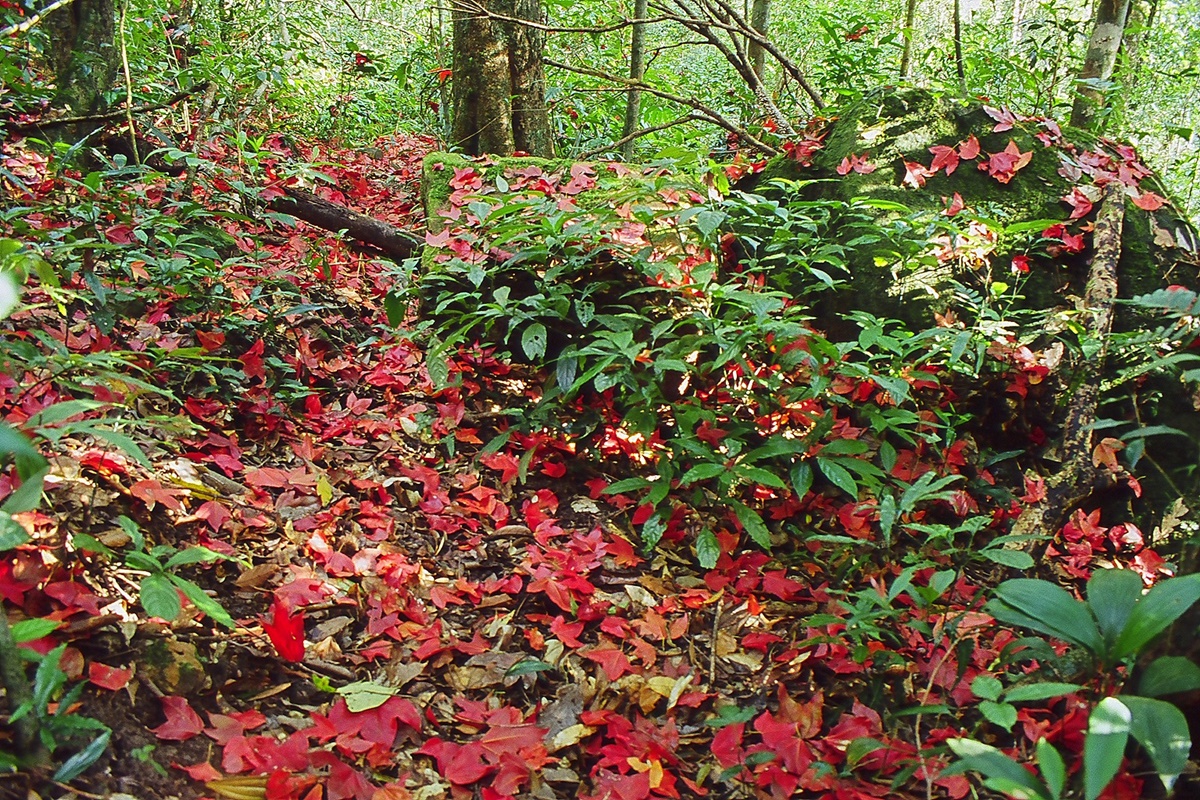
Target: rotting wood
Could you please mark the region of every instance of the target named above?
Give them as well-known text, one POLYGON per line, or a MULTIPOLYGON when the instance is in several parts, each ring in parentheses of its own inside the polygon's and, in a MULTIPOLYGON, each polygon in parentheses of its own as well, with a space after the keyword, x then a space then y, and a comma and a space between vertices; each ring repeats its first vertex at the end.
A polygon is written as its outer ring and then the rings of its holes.
POLYGON ((1092 462, 1092 437, 1117 289, 1117 266, 1120 259, 1125 210, 1124 186, 1117 181, 1105 187, 1093 234, 1094 254, 1082 303, 1083 323, 1086 328, 1085 353, 1070 386, 1071 394, 1063 420, 1061 469, 1046 479, 1046 493, 1043 499, 1026 507, 1011 530, 1014 535, 1052 535, 1064 524, 1071 509, 1093 492, 1098 471, 1092 462), (1087 352, 1086 342, 1094 343, 1095 352, 1087 352))
POLYGON ((283 189, 287 196, 275 198, 269 205, 272 210, 293 216, 307 223, 331 232, 344 231, 348 237, 375 247, 394 260, 400 261, 413 256, 419 244, 418 240, 411 234, 398 227, 324 199, 310 192, 289 187, 283 189))

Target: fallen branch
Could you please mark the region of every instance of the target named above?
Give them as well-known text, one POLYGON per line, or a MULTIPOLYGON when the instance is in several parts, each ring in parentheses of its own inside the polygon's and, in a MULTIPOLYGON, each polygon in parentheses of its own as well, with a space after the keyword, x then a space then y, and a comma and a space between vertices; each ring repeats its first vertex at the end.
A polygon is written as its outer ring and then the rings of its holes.
POLYGON ((1097 471, 1092 461, 1092 438, 1117 289, 1117 266, 1120 259, 1125 207, 1123 184, 1115 182, 1106 186, 1094 229, 1094 253, 1082 304, 1087 339, 1095 343, 1095 352, 1087 353, 1074 378, 1063 424, 1061 469, 1046 480, 1047 489, 1043 499, 1030 505, 1021 514, 1011 531, 1015 535, 1049 535, 1061 528, 1072 508, 1093 492, 1097 471))
POLYGON ((398 227, 321 198, 310 192, 301 189, 283 188, 286 196, 273 199, 269 206, 272 210, 293 216, 307 223, 331 232, 344 232, 347 236, 376 248, 394 260, 399 261, 412 257, 420 244, 417 238, 398 227))
POLYGON ((585 161, 607 151, 620 149, 626 144, 644 136, 694 121, 708 121, 706 117, 694 113, 684 115, 668 122, 640 129, 624 136, 610 144, 587 151, 576 156, 577 161, 585 161))
POLYGON ((23 22, 14 24, 0 30, 0 39, 14 34, 27 32, 40 22, 43 18, 56 10, 72 3, 75 0, 57 0, 44 9, 38 12, 23 22))
POLYGON ((65 117, 22 123, 12 123, 8 125, 10 131, 19 133, 81 123, 108 122, 124 119, 129 115, 156 111, 172 106, 196 93, 207 89, 210 83, 206 81, 179 92, 162 102, 130 108, 125 107, 112 111, 99 114, 65 117))

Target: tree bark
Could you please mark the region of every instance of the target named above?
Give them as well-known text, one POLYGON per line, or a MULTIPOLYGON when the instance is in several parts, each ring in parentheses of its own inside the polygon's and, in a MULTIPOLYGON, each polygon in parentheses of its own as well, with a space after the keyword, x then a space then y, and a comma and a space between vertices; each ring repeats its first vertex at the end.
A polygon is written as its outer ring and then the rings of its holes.
MULTIPOLYGON (((622 146, 622 156, 627 163, 633 160, 636 146, 636 137, 631 136, 639 130, 640 120, 641 90, 635 85, 631 85, 628 91, 622 138, 625 142, 622 146)), ((645 24, 637 23, 632 28, 630 54, 630 80, 640 83, 644 75, 645 67, 645 24)), ((635 0, 634 20, 644 20, 648 12, 647 0, 635 0)))
POLYGON ((1085 129, 1092 127, 1097 112, 1104 104, 1103 93, 1084 81, 1106 81, 1112 78, 1129 10, 1130 0, 1097 0, 1093 20, 1093 30, 1090 37, 1084 64, 1078 76, 1079 83, 1070 119, 1070 126, 1085 129))
POLYGON ((286 197, 275 198, 269 205, 272 210, 291 215, 317 227, 333 232, 345 231, 347 236, 374 247, 398 262, 410 257, 416 252, 418 241, 410 234, 395 226, 321 198, 304 190, 285 188, 286 197))
MULTIPOLYGON (((54 71, 57 88, 54 105, 68 110, 70 116, 86 116, 103 110, 105 103, 104 94, 111 88, 119 67, 120 55, 114 43, 116 24, 116 12, 113 0, 76 0, 69 7, 47 18, 44 24, 50 40, 49 60, 54 71)), ((90 132, 85 123, 63 127, 58 133, 63 140, 80 140, 90 132)))
POLYGON ((903 47, 901 59, 899 76, 902 80, 910 76, 911 60, 913 45, 915 16, 917 0, 907 0, 903 34, 903 47))
MULTIPOLYGON (((766 36, 769 23, 770 0, 753 0, 750 11, 749 22, 752 28, 762 36, 766 36)), ((758 42, 748 41, 748 51, 753 69, 761 82, 765 79, 765 63, 766 51, 758 42)))
POLYGON ((956 71, 960 92, 965 96, 967 92, 964 57, 962 43, 962 25, 961 0, 954 0, 953 7, 953 30, 955 61, 956 71))
MULTIPOLYGON (((536 28, 507 22, 456 8, 453 14, 453 83, 454 117, 452 136, 455 144, 468 154, 492 153, 506 155, 518 150, 544 157, 553 156, 553 143, 545 100, 545 80, 542 62, 544 32, 536 28)), ((543 19, 540 0, 489 0, 486 9, 498 15, 541 23, 543 19)))

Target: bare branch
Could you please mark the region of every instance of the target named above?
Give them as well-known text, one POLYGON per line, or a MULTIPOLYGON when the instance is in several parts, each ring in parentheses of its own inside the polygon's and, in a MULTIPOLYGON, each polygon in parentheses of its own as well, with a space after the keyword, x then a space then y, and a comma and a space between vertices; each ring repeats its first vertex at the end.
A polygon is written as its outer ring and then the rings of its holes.
POLYGON ((762 141, 740 126, 732 122, 718 112, 698 100, 668 92, 650 84, 632 80, 591 68, 568 64, 545 58, 544 63, 550 66, 576 73, 598 78, 627 88, 636 87, 647 93, 693 109, 710 122, 736 135, 760 153, 770 156, 779 155, 779 150, 762 141))
POLYGON ((81 123, 98 122, 110 122, 124 118, 129 114, 137 114, 160 110, 174 105, 190 96, 207 88, 210 83, 206 81, 192 87, 187 90, 179 92, 162 102, 130 108, 123 108, 100 114, 56 118, 31 122, 17 123, 8 125, 9 130, 17 133, 81 123))
POLYGON ((43 17, 73 2, 75 0, 56 0, 47 7, 23 22, 11 25, 1 30, 0 31, 0 39, 17 33, 23 33, 29 30, 39 23, 43 17))
POLYGON ((649 134, 664 130, 694 121, 712 121, 699 113, 693 113, 684 115, 668 122, 644 128, 626 135, 610 144, 584 152, 575 157, 579 160, 587 160, 605 152, 621 149, 624 145, 649 134))
POLYGON ((579 33, 594 34, 610 32, 630 27, 636 24, 650 24, 658 22, 669 21, 668 17, 657 17, 637 20, 624 17, 618 22, 594 26, 555 26, 500 14, 490 10, 477 0, 452 0, 452 4, 449 8, 437 7, 443 10, 461 13, 502 22, 517 24, 549 33, 579 33))

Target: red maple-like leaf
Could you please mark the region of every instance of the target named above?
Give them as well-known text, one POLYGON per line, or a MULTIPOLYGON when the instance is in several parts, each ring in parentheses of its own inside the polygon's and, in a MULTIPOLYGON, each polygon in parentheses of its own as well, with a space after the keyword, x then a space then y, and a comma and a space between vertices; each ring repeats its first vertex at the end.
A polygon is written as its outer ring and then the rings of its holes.
POLYGON ((279 655, 287 661, 298 662, 304 658, 304 613, 290 614, 286 606, 280 597, 276 596, 272 606, 272 620, 261 619, 263 629, 267 634, 279 655))
POLYGON ((163 724, 150 730, 160 739, 174 741, 185 741, 200 733, 204 726, 200 717, 191 707, 186 698, 175 696, 161 697, 163 711, 167 719, 163 724))
POLYGON ((451 783, 462 786, 471 784, 480 780, 492 770, 491 766, 484 761, 485 750, 477 741, 462 745, 435 738, 429 740, 417 753, 433 757, 438 765, 438 772, 451 783))
POLYGON ((902 184, 918 189, 923 187, 927 178, 931 177, 935 174, 919 163, 905 161, 904 164, 906 171, 902 184))
POLYGON ((1012 129, 1017 121, 1015 116, 1009 109, 999 109, 988 106, 984 106, 984 111, 997 122, 992 131, 998 133, 1012 129))
POLYGON ((960 143, 958 151, 959 157, 963 160, 972 160, 978 157, 981 151, 980 143, 975 135, 971 134, 966 140, 960 143))
POLYGON ((112 691, 120 690, 128 684, 133 675, 133 669, 123 669, 112 667, 102 663, 93 661, 88 666, 88 678, 91 683, 102 688, 112 691))
POLYGON ((632 668, 627 656, 621 650, 613 648, 606 649, 594 649, 581 655, 601 665, 609 681, 616 681, 627 672, 631 672, 632 668))
POLYGON ((958 152, 953 148, 943 145, 936 145, 929 148, 929 151, 935 155, 930 167, 930 170, 935 173, 944 168, 947 175, 951 175, 958 167, 960 157, 958 152))
POLYGON ((1166 202, 1164 198, 1153 192, 1143 192, 1133 199, 1134 205, 1146 211, 1155 211, 1162 207, 1166 202))
POLYGON ((964 209, 964 201, 960 193, 955 192, 949 200, 942 198, 947 205, 943 212, 947 217, 954 217, 964 209))
POLYGON ((1075 186, 1069 194, 1062 198, 1062 200, 1072 206, 1073 210, 1069 219, 1078 219, 1083 217, 1090 213, 1093 207, 1093 200, 1081 187, 1075 186))
POLYGON ((989 159, 979 164, 979 169, 987 172, 999 182, 1003 184, 1009 183, 1017 172, 1029 164, 1033 155, 1032 151, 1021 153, 1014 140, 1010 140, 1004 151, 990 155, 989 159))

